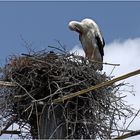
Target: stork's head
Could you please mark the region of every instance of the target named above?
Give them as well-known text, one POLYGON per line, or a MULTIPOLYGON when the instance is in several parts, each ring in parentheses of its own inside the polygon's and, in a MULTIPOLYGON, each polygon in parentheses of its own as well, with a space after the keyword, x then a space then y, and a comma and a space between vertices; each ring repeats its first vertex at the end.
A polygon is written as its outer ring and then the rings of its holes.
POLYGON ((80 34, 85 33, 92 29, 96 30, 98 27, 95 21, 91 19, 87 18, 83 19, 81 22, 75 21, 73 21, 69 22, 69 26, 70 30, 78 32, 80 34))
POLYGON ((70 30, 78 32, 80 34, 82 34, 83 30, 82 24, 79 22, 76 21, 72 21, 68 23, 70 24, 68 25, 70 29, 70 30))

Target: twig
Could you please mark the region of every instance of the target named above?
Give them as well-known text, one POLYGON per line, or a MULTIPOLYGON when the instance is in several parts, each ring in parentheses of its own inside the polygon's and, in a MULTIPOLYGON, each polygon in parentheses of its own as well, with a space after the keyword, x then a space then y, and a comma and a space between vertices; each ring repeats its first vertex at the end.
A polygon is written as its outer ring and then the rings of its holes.
POLYGON ((33 55, 22 53, 21 55, 28 57, 35 57, 33 55))
POLYGON ((105 86, 108 86, 114 83, 125 79, 136 75, 140 74, 140 69, 137 70, 129 73, 128 73, 119 77, 113 79, 109 81, 103 82, 94 86, 92 86, 86 89, 84 89, 80 91, 73 93, 72 93, 68 95, 63 96, 62 98, 58 98, 53 100, 53 103, 57 103, 62 102, 68 99, 70 99, 77 96, 84 94, 93 90, 96 90, 105 86))
POLYGON ((64 45, 61 44, 59 40, 55 39, 55 41, 57 41, 60 46, 64 51, 66 54, 66 47, 65 49, 64 45))
POLYGON ((28 115, 28 120, 29 120, 33 112, 34 106, 34 104, 31 105, 31 110, 29 116, 28 115))
POLYGON ((29 53, 29 55, 31 51, 32 53, 32 49, 31 46, 32 48, 32 43, 28 43, 23 37, 20 33, 20 37, 23 42, 25 45, 25 46, 29 53))
MULTIPOLYGON (((8 123, 3 130, 4 131, 5 131, 17 120, 17 116, 13 117, 15 118, 12 118, 12 120, 8 122, 8 123)), ((1 136, 1 135, 0 134, 0 136, 1 136)))
POLYGON ((21 87, 32 100, 36 101, 36 100, 24 87, 17 82, 15 81, 14 80, 14 79, 11 78, 12 80, 13 81, 20 87, 21 87))
POLYGON ((104 62, 97 61, 93 60, 95 61, 91 60, 90 61, 92 62, 102 64, 115 66, 120 66, 120 64, 115 64, 104 62))
POLYGON ((49 140, 52 139, 53 136, 60 127, 66 123, 62 123, 58 125, 54 131, 49 138, 49 140))
POLYGON ((109 75, 109 78, 111 76, 116 66, 115 65, 109 75))
POLYGON ((104 62, 105 63, 101 63, 107 65, 120 66, 120 64, 115 64, 104 62))
MULTIPOLYGON (((139 109, 132 120, 130 122, 126 128, 127 131, 128 128, 134 120, 138 115, 140 111, 140 109, 139 109)), ((122 136, 124 133, 123 131, 123 133, 122 136)))
POLYGON ((124 139, 132 137, 138 135, 140 135, 140 130, 136 130, 138 131, 133 131, 129 133, 123 135, 113 139, 113 140, 118 139, 124 139))
POLYGON ((52 46, 48 46, 49 48, 53 48, 59 50, 60 52, 67 53, 65 51, 57 47, 52 46))
POLYGON ((3 133, 4 134, 21 134, 21 131, 13 130, 2 130, 1 132, 0 130, 2 136, 3 133))
POLYGON ((36 119, 37 129, 38 135, 38 139, 40 139, 40 134, 39 121, 39 116, 37 107, 37 103, 35 101, 35 107, 36 115, 36 119))

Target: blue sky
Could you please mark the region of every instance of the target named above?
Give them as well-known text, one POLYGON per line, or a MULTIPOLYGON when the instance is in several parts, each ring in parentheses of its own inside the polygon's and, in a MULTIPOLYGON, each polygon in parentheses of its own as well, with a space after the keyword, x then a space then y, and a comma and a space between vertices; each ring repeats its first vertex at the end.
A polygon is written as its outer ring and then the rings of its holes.
POLYGON ((0 55, 0 63, 2 63, 6 57, 12 54, 19 54, 26 51, 24 44, 20 37, 20 35, 28 42, 32 44, 33 48, 38 50, 42 49, 47 48, 48 45, 59 46, 55 40, 55 39, 59 40, 63 44, 65 44, 68 48, 68 50, 72 49, 76 44, 80 44, 78 37, 76 33, 70 31, 67 26, 69 21, 74 20, 81 20, 84 18, 89 17, 95 20, 99 25, 103 33, 106 43, 108 43, 116 39, 121 39, 121 40, 129 38, 135 38, 140 36, 140 19, 139 15, 140 11, 140 2, 0 2, 0 50, 1 48, 0 55))

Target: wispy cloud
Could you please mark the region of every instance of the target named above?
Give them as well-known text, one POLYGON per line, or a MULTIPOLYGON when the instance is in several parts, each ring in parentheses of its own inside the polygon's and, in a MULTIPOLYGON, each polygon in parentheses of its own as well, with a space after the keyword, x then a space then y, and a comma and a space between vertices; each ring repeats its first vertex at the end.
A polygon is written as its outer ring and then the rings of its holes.
MULTIPOLYGON (((140 64, 140 38, 135 38, 137 39, 129 39, 122 41, 116 40, 111 43, 110 43, 105 46, 105 52, 104 61, 106 62, 115 63, 119 63, 120 65, 120 67, 116 68, 114 72, 114 73, 116 76, 122 74, 123 74, 132 70, 139 68, 140 64)), ((108 66, 104 66, 104 71, 109 72, 109 68, 108 66)))
MULTIPOLYGON (((105 55, 104 60, 105 62, 114 63, 119 63, 120 65, 120 66, 115 68, 112 75, 116 76, 115 77, 132 71, 140 68, 140 38, 135 38, 137 39, 129 39, 122 41, 117 40, 112 42, 112 43, 107 44, 105 48, 105 55)), ((140 101, 139 103, 140 95, 140 90, 139 86, 140 80, 140 75, 138 75, 134 77, 129 78, 124 81, 131 83, 129 84, 134 85, 135 95, 137 96, 132 96, 128 95, 127 99, 129 104, 133 104, 135 108, 140 109, 140 101)), ((112 68, 112 67, 104 65, 104 71, 108 74, 111 72, 112 68)))

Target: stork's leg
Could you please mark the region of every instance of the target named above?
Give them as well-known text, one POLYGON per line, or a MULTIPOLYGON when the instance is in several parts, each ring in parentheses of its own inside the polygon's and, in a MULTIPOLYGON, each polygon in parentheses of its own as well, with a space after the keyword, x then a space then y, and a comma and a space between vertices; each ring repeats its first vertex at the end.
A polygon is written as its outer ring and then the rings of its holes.
POLYGON ((87 50, 85 48, 84 52, 85 50, 85 58, 88 59, 89 59, 89 56, 87 50))

